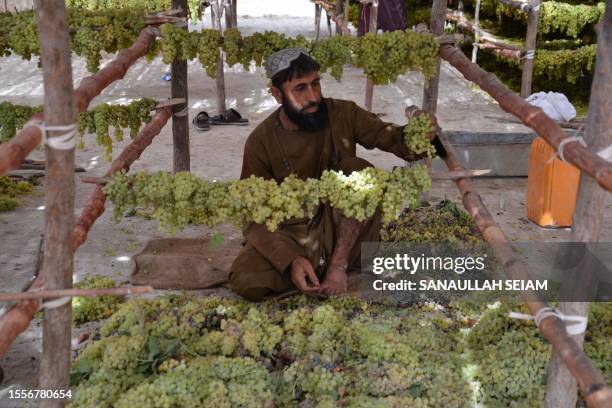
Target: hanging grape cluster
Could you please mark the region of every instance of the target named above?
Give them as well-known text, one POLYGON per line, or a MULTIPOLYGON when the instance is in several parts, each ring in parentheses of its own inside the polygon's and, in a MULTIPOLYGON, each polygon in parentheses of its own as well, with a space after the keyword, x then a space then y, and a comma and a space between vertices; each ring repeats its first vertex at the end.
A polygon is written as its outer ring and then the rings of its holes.
POLYGON ((26 194, 32 191, 31 185, 26 181, 21 180, 19 181, 7 176, 0 176, 0 212, 11 211, 21 206, 22 202, 17 197, 26 194))
MULTIPOLYGON (((84 133, 96 134, 97 144, 105 148, 105 156, 109 161, 113 148, 113 140, 111 136, 111 128, 114 128, 114 139, 118 142, 122 141, 124 136, 124 129, 129 129, 131 139, 136 136, 142 125, 150 121, 150 113, 158 103, 154 99, 145 98, 123 105, 101 104, 90 110, 78 114, 77 129, 81 139, 79 147, 84 148, 84 133)), ((6 142, 15 136, 17 129, 21 129, 34 113, 44 111, 42 106, 31 106, 15 105, 9 102, 2 102, 0 106, 0 142, 6 142)))
POLYGON ((388 222, 396 218, 406 204, 413 206, 418 204, 420 193, 430 188, 431 183, 425 166, 416 166, 408 168, 399 168, 389 172, 379 169, 371 168, 345 175, 340 172, 325 171, 320 180, 312 179, 302 180, 290 175, 280 185, 275 181, 252 176, 243 180, 227 182, 208 182, 188 173, 178 173, 174 175, 164 172, 152 174, 138 173, 134 175, 118 174, 103 188, 109 199, 114 203, 116 217, 135 207, 149 208, 151 217, 159 221, 161 226, 172 231, 183 227, 188 223, 205 224, 211 226, 226 222, 241 226, 249 221, 264 224, 272 231, 276 230, 279 224, 286 220, 312 214, 320 202, 327 203, 340 210, 347 216, 361 221, 372 216, 378 207, 382 208, 384 221, 388 222))
MULTIPOLYGON (((351 64, 364 69, 365 74, 377 84, 387 84, 408 70, 421 70, 428 80, 434 73, 439 43, 430 35, 417 34, 409 30, 389 32, 376 36, 369 34, 363 37, 336 36, 309 43, 302 35, 293 38, 271 31, 244 36, 235 28, 226 30, 223 40, 217 30, 188 31, 165 23, 161 28, 162 37, 151 48, 147 56, 150 61, 160 50, 165 64, 175 60, 191 60, 197 57, 210 77, 215 77, 219 48, 224 51, 230 66, 241 63, 247 70, 253 60, 258 67, 273 53, 286 47, 304 47, 321 63, 323 72, 330 70, 333 77, 340 80, 344 64, 351 64)), ((99 68, 102 51, 112 53, 130 46, 144 27, 143 16, 159 4, 144 2, 131 2, 131 7, 100 8, 109 2, 75 0, 71 3, 76 7, 69 10, 69 24, 71 36, 71 47, 77 55, 85 57, 89 72, 96 72, 99 68)), ((0 55, 16 54, 26 59, 39 54, 36 14, 32 11, 17 14, 0 14, 0 55)))
MULTIPOLYGON (((98 11, 103 11, 107 9, 119 9, 136 8, 144 10, 148 13, 159 12, 172 9, 172 0, 66 0, 66 7, 98 11)), ((187 5, 191 19, 197 20, 201 17, 200 6, 201 0, 187 0, 187 5)))
POLYGON ((231 66, 240 63, 248 70, 252 60, 258 67, 274 52, 290 47, 301 47, 306 49, 321 66, 321 72, 331 71, 332 77, 341 80, 344 64, 352 64, 363 69, 365 74, 377 84, 386 84, 394 81, 408 70, 421 70, 427 80, 434 74, 437 58, 438 44, 432 36, 415 33, 409 30, 389 32, 376 36, 368 35, 364 37, 334 36, 311 43, 302 36, 291 38, 275 32, 267 31, 243 37, 238 29, 232 28, 225 31, 223 39, 218 36, 218 32, 214 30, 204 30, 198 33, 193 31, 188 38, 184 30, 166 24, 162 28, 162 50, 165 62, 169 62, 172 58, 189 59, 189 55, 194 55, 193 51, 187 53, 183 50, 192 50, 198 41, 190 37, 200 35, 198 56, 208 75, 212 76, 216 69, 216 63, 218 55, 217 46, 221 47, 226 55, 226 62, 231 66))
POLYGON ((436 152, 435 148, 429 140, 428 136, 434 129, 431 121, 427 114, 421 114, 411 119, 404 128, 404 134, 405 142, 409 150, 419 155, 424 154, 431 158, 435 156, 436 152))
MULTIPOLYGON (((71 39, 71 49, 78 55, 86 58, 87 67, 90 72, 98 71, 102 51, 112 53, 128 47, 136 40, 140 32, 145 26, 143 18, 146 10, 139 8, 126 8, 122 9, 107 9, 94 11, 82 9, 68 9, 68 22, 71 39)), ((40 52, 37 19, 35 11, 23 11, 16 14, 0 13, 0 57, 15 54, 29 60, 40 52)))
POLYGON ((0 104, 0 143, 6 142, 13 138, 16 133, 17 129, 21 129, 31 118, 35 113, 42 112, 43 108, 42 106, 34 106, 16 105, 6 101, 1 103, 0 104))

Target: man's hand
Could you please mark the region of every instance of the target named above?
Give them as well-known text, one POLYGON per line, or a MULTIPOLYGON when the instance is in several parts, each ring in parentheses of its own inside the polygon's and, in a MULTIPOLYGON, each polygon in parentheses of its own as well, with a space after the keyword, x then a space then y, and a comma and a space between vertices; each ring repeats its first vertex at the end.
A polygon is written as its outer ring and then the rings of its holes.
POLYGON ((306 258, 299 256, 291 263, 291 279, 295 286, 303 293, 311 293, 319 291, 319 281, 310 262, 306 258))

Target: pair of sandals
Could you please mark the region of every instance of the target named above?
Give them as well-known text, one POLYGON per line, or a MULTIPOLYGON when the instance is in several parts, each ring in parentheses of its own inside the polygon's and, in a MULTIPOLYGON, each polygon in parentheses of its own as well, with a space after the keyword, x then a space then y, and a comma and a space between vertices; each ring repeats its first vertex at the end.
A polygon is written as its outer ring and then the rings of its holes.
POLYGON ((210 117, 207 112, 203 111, 199 112, 193 119, 192 122, 195 128, 200 131, 206 131, 210 130, 211 125, 235 125, 244 126, 249 124, 248 119, 242 117, 235 109, 232 108, 227 110, 223 114, 210 117))

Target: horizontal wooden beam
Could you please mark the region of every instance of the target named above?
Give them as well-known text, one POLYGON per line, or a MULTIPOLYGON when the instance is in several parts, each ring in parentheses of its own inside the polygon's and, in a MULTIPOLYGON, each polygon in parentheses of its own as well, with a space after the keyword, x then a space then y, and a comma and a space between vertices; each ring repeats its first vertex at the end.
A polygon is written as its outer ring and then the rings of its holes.
POLYGON ((69 289, 47 290, 33 292, 5 293, 0 293, 0 302, 9 302, 27 300, 37 300, 58 298, 67 297, 89 297, 112 296, 121 296, 133 294, 139 294, 154 293, 154 288, 150 286, 133 286, 129 287, 102 288, 76 289, 69 289))
POLYGON ((471 21, 461 14, 447 8, 447 12, 445 18, 454 22, 459 27, 467 30, 473 33, 477 33, 480 37, 479 41, 494 45, 500 48, 510 50, 523 51, 520 47, 507 43, 499 39, 490 33, 478 27, 471 21))

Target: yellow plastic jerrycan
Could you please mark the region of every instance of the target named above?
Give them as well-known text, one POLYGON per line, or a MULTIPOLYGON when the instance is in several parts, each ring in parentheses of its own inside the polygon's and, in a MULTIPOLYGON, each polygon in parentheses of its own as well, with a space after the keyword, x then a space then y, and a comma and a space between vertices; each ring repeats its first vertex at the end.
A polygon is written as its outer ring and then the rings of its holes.
POLYGON ((532 143, 529 160, 527 197, 526 204, 528 219, 543 227, 556 228, 571 226, 576 203, 580 174, 580 170, 574 166, 564 162, 557 158, 552 159, 554 151, 542 138, 538 137, 532 143))

